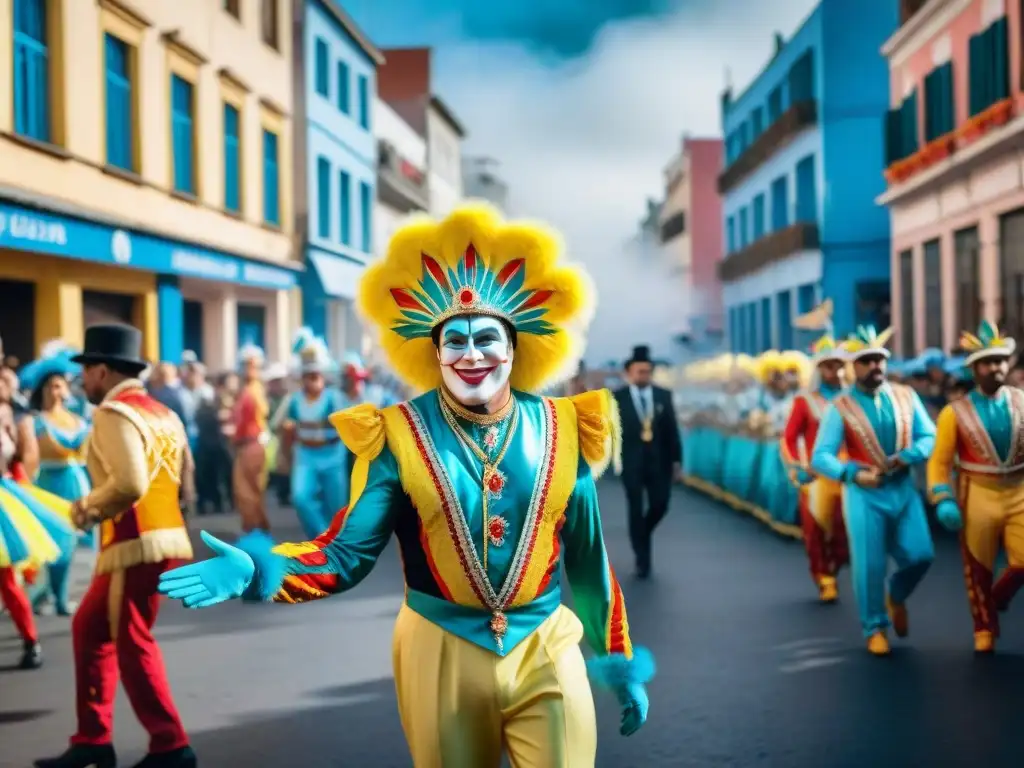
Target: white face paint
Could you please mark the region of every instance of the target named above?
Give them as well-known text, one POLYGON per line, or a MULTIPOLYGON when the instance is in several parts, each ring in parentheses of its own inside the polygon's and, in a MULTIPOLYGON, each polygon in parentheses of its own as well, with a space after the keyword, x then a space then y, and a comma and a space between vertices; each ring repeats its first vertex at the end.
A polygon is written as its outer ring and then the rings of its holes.
POLYGON ((502 322, 491 317, 479 315, 450 318, 441 328, 438 353, 443 382, 452 395, 462 404, 468 406, 478 406, 490 402, 507 384, 512 369, 513 352, 508 332, 502 322))

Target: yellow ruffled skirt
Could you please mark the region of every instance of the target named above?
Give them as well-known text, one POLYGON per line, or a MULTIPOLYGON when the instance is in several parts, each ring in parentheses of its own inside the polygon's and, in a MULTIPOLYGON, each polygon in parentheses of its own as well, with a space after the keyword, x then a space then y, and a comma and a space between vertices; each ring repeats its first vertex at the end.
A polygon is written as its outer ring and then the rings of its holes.
POLYGON ((33 486, 19 484, 8 478, 0 478, 0 567, 39 565, 53 562, 76 544, 77 536, 70 518, 71 503, 33 486))

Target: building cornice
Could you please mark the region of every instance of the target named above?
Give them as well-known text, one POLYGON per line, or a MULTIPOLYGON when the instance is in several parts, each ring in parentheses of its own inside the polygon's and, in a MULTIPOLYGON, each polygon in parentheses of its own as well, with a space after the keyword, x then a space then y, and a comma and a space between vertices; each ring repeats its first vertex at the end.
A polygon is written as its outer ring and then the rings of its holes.
POLYGON ((881 53, 889 60, 891 68, 900 66, 911 56, 947 27, 952 21, 969 7, 973 0, 930 0, 924 6, 890 36, 881 47, 881 53))

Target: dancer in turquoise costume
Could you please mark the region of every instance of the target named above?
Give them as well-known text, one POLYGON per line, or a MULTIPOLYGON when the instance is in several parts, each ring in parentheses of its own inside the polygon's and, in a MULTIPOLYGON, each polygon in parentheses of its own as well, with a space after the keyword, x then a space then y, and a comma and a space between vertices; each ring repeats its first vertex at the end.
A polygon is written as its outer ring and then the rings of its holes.
POLYGON ((743 457, 744 464, 749 464, 751 478, 746 500, 753 504, 761 513, 771 515, 772 506, 778 506, 777 493, 787 481, 785 474, 782 470, 777 437, 777 431, 781 430, 778 409, 790 395, 789 385, 784 372, 785 357, 776 350, 769 350, 761 355, 756 362, 757 377, 760 385, 753 409, 747 416, 747 426, 749 437, 743 457))
MULTIPOLYGON (((32 391, 29 401, 38 449, 39 460, 35 481, 36 486, 69 502, 84 496, 91 488, 84 460, 84 450, 91 426, 87 420, 71 412, 67 406, 70 395, 69 381, 81 368, 70 360, 76 353, 58 340, 45 345, 39 358, 26 366, 21 373, 22 385, 32 391)), ((60 537, 61 555, 47 567, 48 588, 38 599, 45 599, 48 592, 53 598, 57 615, 70 616, 75 607, 68 600, 69 579, 77 538, 60 537)))
POLYGON ((336 513, 347 504, 350 478, 341 468, 348 465, 348 452, 328 420, 330 415, 346 407, 342 394, 337 388, 326 386, 326 376, 337 372, 324 342, 305 328, 300 330, 293 346, 302 382, 300 390, 290 394, 283 408, 284 421, 281 427, 293 437, 294 449, 291 477, 292 502, 306 536, 311 539, 325 531, 336 513))
POLYGON ((844 484, 843 505, 849 543, 852 576, 862 628, 870 653, 885 656, 890 650, 887 632, 890 623, 899 638, 908 634, 907 600, 927 572, 935 555, 924 504, 909 470, 928 460, 935 443, 936 428, 919 397, 907 386, 886 382, 887 341, 891 336, 891 329, 878 334, 872 327, 861 327, 845 344, 854 368, 855 385, 833 399, 823 415, 811 461, 813 471, 844 484), (897 568, 885 588, 889 557, 895 561, 897 568), (848 458, 844 463, 838 456, 844 443, 848 458))
POLYGON ((233 547, 203 533, 218 557, 163 574, 160 590, 197 609, 239 596, 295 603, 350 590, 367 575, 393 534, 397 538, 407 587, 393 642, 394 675, 400 716, 416 768, 499 768, 505 752, 517 768, 585 768, 595 766, 598 728, 588 676, 615 692, 621 706, 620 733, 631 735, 644 724, 649 706, 645 686, 655 670, 649 653, 632 646, 622 592, 605 552, 595 479, 613 461, 618 436, 616 400, 605 389, 561 399, 534 395, 576 370, 582 330, 592 306, 589 282, 579 269, 560 262, 558 239, 534 224, 504 224, 490 208, 473 206, 454 211, 442 224, 416 219, 394 234, 386 256, 367 268, 358 291, 361 313, 380 328, 382 345, 395 372, 426 395, 382 410, 369 403, 335 414, 331 421, 356 456, 350 504, 315 541, 273 546, 254 536, 233 547), (574 595, 575 613, 561 603, 562 564, 574 595), (597 656, 585 665, 578 643, 585 636, 597 656))

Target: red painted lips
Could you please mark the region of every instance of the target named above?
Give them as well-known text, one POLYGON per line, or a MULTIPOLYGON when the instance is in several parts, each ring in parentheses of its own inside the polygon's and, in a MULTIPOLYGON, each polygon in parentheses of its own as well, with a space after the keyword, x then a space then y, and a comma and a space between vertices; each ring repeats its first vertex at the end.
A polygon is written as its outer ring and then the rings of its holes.
POLYGON ((482 383, 496 368, 496 366, 491 367, 467 369, 454 368, 455 373, 466 383, 472 386, 476 386, 482 383))

